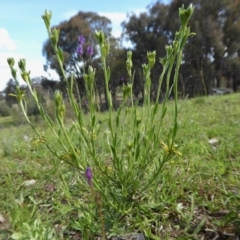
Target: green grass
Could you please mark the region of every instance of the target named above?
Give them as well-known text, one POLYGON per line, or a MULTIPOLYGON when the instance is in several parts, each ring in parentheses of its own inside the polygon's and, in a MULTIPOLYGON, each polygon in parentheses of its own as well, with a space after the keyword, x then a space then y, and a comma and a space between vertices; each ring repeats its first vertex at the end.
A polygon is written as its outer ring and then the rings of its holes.
MULTIPOLYGON (((239 189, 240 171, 240 94, 233 94, 226 96, 216 96, 204 98, 197 98, 179 102, 182 107, 179 116, 180 128, 176 139, 177 149, 181 154, 168 163, 157 189, 150 190, 148 198, 152 200, 152 204, 148 202, 149 207, 126 216, 122 224, 113 222, 111 232, 113 233, 125 234, 133 225, 135 230, 144 229, 146 234, 151 235, 151 239, 212 239, 218 235, 223 237, 240 235, 240 193, 239 189), (212 139, 217 139, 214 144, 208 142, 212 139)), ((41 221, 41 226, 54 228, 58 239, 88 239, 81 236, 82 229, 87 226, 85 220, 87 215, 94 211, 94 205, 89 203, 91 199, 87 190, 79 187, 80 176, 78 172, 60 162, 47 151, 44 146, 36 141, 36 137, 29 125, 18 125, 20 126, 0 128, 0 149, 0 213, 6 220, 0 224, 0 239, 9 239, 13 232, 21 231, 24 222, 33 228, 40 229, 33 222, 37 219, 41 221), (25 186, 24 182, 35 179, 36 183, 30 186, 25 186)), ((107 114, 102 112, 101 136, 98 144, 100 149, 99 158, 105 165, 110 157, 106 147, 105 130, 107 114)), ((170 123, 171 115, 173 111, 173 104, 170 100, 168 104, 169 111, 164 123, 167 128, 170 123)), ((46 133, 54 145, 54 138, 43 124, 39 124, 39 130, 46 133)), ((89 239, 94 239, 89 229, 89 239)), ((126 131, 131 131, 130 127, 126 126, 126 131)), ((98 228, 96 223, 92 228, 98 228)), ((142 111, 142 107, 137 110, 142 111)))
POLYGON ((6 117, 0 117, 0 124, 1 126, 13 123, 14 122, 12 116, 8 116, 6 117))

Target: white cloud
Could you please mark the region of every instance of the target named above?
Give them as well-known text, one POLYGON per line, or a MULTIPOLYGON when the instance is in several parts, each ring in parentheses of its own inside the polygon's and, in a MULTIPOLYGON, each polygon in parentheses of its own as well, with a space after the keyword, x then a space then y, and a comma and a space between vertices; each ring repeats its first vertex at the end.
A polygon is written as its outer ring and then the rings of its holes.
MULTIPOLYGON (((29 53, 31 57, 25 54, 20 53, 16 52, 17 46, 13 40, 10 37, 7 30, 3 28, 0 28, 0 74, 0 91, 4 89, 6 87, 6 83, 12 78, 11 72, 7 62, 7 58, 13 57, 15 60, 15 68, 18 69, 18 61, 23 58, 26 59, 27 65, 27 70, 32 72, 31 73, 31 78, 43 76, 49 77, 47 73, 43 70, 44 61, 43 57, 37 58, 32 56, 31 52, 29 53)), ((18 71, 18 78, 21 84, 25 83, 22 81, 18 71)), ((54 78, 57 74, 53 72, 51 72, 51 76, 54 78)), ((18 44, 22 45, 20 41, 18 41, 18 44)), ((36 46, 33 46, 32 49, 36 48, 36 46)))
POLYGON ((79 12, 75 10, 71 11, 69 11, 64 13, 63 16, 65 19, 69 19, 74 16, 79 12))
POLYGON ((111 20, 113 25, 120 25, 122 21, 124 21, 126 17, 126 13, 124 12, 99 12, 97 13, 101 16, 104 16, 110 19, 111 20))
MULTIPOLYGON (((122 35, 121 34, 122 30, 121 23, 127 19, 127 12, 99 12, 97 13, 101 16, 104 16, 110 19, 112 23, 112 35, 118 38, 122 35)), ((74 16, 79 12, 75 10, 74 10, 63 13, 63 17, 66 19, 69 19, 74 16)), ((130 16, 131 14, 132 13, 136 13, 134 14, 138 15, 142 12, 147 11, 143 8, 138 8, 140 9, 135 9, 130 12, 130 16)))
POLYGON ((121 37, 121 33, 122 33, 121 27, 113 27, 112 31, 112 35, 116 38, 120 38, 121 37))
MULTIPOLYGON (((113 36, 117 37, 118 39, 121 35, 122 31, 121 23, 127 19, 127 13, 125 12, 98 12, 99 15, 104 16, 110 19, 112 23, 112 32, 113 36)), ((130 12, 131 13, 129 14, 134 13, 137 15, 141 14, 140 13, 145 11, 145 9, 136 9, 130 12)))
POLYGON ((17 47, 13 40, 10 37, 7 30, 4 28, 0 28, 0 37, 1 35, 0 42, 0 49, 3 49, 1 48, 6 49, 12 51, 17 49, 17 47))
POLYGON ((99 12, 97 13, 101 16, 104 16, 111 20, 112 24, 112 35, 117 38, 119 38, 121 35, 122 30, 121 25, 121 24, 126 18, 126 13, 124 12, 99 12))

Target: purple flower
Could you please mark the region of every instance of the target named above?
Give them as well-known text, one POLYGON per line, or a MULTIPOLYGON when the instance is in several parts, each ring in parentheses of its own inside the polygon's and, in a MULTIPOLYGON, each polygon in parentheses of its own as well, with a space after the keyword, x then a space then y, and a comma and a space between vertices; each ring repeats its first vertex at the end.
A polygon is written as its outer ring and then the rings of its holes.
POLYGON ((79 45, 83 45, 85 42, 85 37, 83 35, 79 35, 81 36, 78 36, 78 41, 79 45))
POLYGON ((78 55, 82 55, 83 53, 83 46, 82 45, 78 45, 77 48, 77 53, 78 55))
POLYGON ((125 85, 126 83, 126 79, 123 77, 121 77, 120 82, 120 84, 125 85))
POLYGON ((87 167, 85 174, 88 181, 88 183, 91 187, 92 184, 92 181, 93 175, 90 167, 87 167))
POLYGON ((88 46, 87 49, 87 54, 91 57, 93 54, 93 47, 92 46, 88 46))

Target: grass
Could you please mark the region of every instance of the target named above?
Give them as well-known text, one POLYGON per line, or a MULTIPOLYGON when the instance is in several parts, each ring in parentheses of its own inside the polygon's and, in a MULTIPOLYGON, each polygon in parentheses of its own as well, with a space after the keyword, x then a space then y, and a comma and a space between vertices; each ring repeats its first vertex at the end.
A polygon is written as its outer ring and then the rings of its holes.
POLYGON ((13 117, 12 116, 8 116, 6 117, 0 117, 0 126, 4 127, 7 126, 11 125, 14 121, 13 117))
MULTIPOLYGON (((240 175, 240 117, 239 93, 225 96, 201 97, 180 102, 182 108, 179 117, 180 129, 176 138, 177 150, 182 154, 168 163, 157 189, 150 190, 148 198, 153 200, 147 203, 148 207, 125 216, 122 223, 114 223, 114 219, 108 234, 124 234, 128 231, 144 229, 144 234, 148 235, 150 239, 218 239, 234 239, 234 236, 240 236, 240 193, 239 189, 240 175)), ((0 239, 11 239, 10 236, 27 226, 36 231, 46 231, 50 227, 57 235, 56 239, 95 239, 91 232, 98 232, 98 225, 86 221, 95 209, 90 199, 89 192, 78 184, 81 179, 78 172, 55 159, 37 140, 35 135, 28 125, 19 125, 21 126, 0 128, 1 135, 0 140, 1 144, 0 153, 1 157, 0 180, 0 214, 5 220, 0 225, 0 239), (88 235, 83 235, 83 231, 89 228, 88 235), (29 180, 37 181, 31 185, 29 180)), ((105 129, 106 113, 102 113, 101 136, 99 144, 99 160, 105 165, 110 157, 106 149, 105 129)), ((169 111, 164 123, 167 128, 173 108, 173 103, 169 101, 169 111)), ((39 130, 45 132, 54 144, 54 138, 48 131, 44 125, 39 123, 39 130)), ((126 138, 130 129, 126 125, 126 138)), ((142 111, 142 107, 137 110, 142 111)), ((0 119, 0 123, 5 120, 0 119)))

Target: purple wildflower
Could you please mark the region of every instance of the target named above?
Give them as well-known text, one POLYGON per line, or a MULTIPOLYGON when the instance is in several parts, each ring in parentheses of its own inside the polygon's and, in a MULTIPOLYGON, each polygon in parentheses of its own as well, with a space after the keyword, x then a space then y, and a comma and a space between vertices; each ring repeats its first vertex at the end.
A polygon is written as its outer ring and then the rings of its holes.
POLYGON ((87 54, 91 57, 93 54, 93 47, 92 46, 88 46, 87 49, 87 54))
POLYGON ((92 181, 93 175, 90 167, 87 167, 85 174, 88 181, 88 183, 91 187, 92 184, 92 181))
POLYGON ((85 42, 85 37, 82 35, 81 34, 78 38, 78 41, 79 45, 83 45, 85 42))
POLYGON ((125 85, 126 83, 126 79, 123 77, 121 77, 120 82, 120 84, 125 85))
POLYGON ((77 48, 77 53, 78 55, 82 55, 83 53, 83 46, 82 45, 78 45, 77 48))

